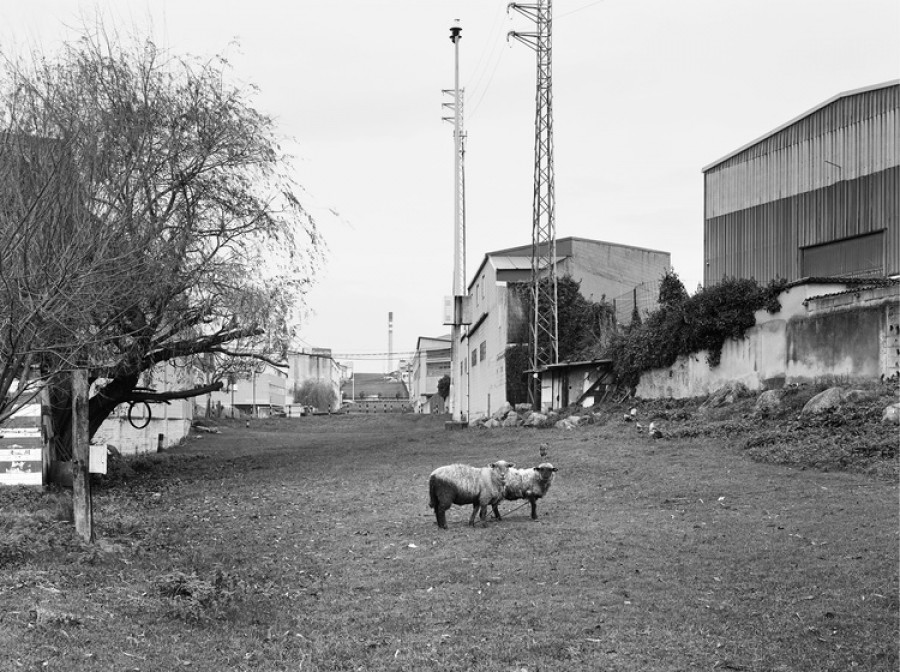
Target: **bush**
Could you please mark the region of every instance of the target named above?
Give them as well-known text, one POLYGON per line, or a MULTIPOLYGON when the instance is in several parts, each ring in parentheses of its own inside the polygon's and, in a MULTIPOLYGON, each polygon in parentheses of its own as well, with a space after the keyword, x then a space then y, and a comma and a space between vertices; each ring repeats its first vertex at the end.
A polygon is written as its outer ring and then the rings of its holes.
POLYGON ((775 313, 781 308, 776 298, 786 285, 786 280, 774 280, 764 288, 753 279, 725 278, 718 284, 700 289, 689 297, 676 273, 667 270, 660 285, 659 306, 643 323, 636 323, 613 338, 606 355, 613 359, 619 381, 629 387, 635 387, 643 371, 671 366, 679 356, 684 356, 707 349, 707 361, 712 368, 719 365, 723 345, 728 338, 740 338, 755 322, 754 312, 763 308, 775 313))

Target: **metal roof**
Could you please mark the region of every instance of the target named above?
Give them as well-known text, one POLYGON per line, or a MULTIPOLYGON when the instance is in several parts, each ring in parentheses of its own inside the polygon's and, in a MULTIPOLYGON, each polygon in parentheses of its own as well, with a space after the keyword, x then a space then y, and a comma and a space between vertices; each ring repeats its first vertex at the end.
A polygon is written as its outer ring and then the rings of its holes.
MULTIPOLYGON (((497 270, 531 270, 531 257, 530 256, 490 256, 492 263, 497 270)), ((558 264, 567 257, 558 255, 555 259, 555 263, 558 264)), ((541 266, 542 269, 546 264, 541 266)))
POLYGON ((809 116, 842 98, 857 95, 868 92, 900 85, 900 79, 896 79, 885 82, 839 93, 781 125, 702 168, 701 172, 705 173, 722 163, 785 129, 795 123, 809 116))

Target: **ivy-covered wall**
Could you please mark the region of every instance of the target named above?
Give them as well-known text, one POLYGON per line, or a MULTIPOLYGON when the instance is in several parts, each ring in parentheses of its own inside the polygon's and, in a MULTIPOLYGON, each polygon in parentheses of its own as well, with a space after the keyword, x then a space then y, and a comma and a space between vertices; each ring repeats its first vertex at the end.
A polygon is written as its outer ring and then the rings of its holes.
MULTIPOLYGON (((883 287, 842 295, 844 299, 824 309, 814 299, 801 303, 779 299, 784 307, 779 312, 769 315, 764 310, 756 311, 757 324, 746 331, 743 337, 725 340, 717 367, 709 365, 706 350, 679 357, 671 366, 643 372, 636 388, 636 395, 643 398, 678 398, 703 396, 730 382, 742 382, 751 390, 779 388, 786 384, 832 378, 853 382, 877 380, 885 369, 882 361, 885 351, 882 345, 892 326, 887 317, 889 304, 898 302, 896 287, 883 287)), ((795 287, 786 292, 800 292, 806 289, 795 287)))

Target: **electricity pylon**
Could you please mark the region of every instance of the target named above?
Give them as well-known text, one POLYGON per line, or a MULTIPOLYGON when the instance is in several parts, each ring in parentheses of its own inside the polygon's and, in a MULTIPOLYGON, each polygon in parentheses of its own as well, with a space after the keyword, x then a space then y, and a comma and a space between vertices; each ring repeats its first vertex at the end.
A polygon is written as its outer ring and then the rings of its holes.
MULTIPOLYGON (((512 9, 534 21, 536 28, 534 32, 511 31, 508 35, 527 45, 537 53, 537 74, 535 124, 535 152, 532 237, 532 292, 533 316, 531 325, 529 346, 533 372, 550 364, 558 363, 558 319, 554 180, 553 163, 551 35, 552 20, 551 0, 540 0, 535 4, 510 3, 507 10, 512 9)), ((530 381, 529 392, 533 406, 537 409, 541 403, 537 374, 533 373, 530 381)))

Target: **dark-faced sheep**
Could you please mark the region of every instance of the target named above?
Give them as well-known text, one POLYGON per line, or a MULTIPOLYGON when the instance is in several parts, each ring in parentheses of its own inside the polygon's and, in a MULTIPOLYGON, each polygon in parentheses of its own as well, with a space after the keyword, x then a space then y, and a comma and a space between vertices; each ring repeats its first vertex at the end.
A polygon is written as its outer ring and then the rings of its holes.
POLYGON ((462 464, 455 464, 439 467, 432 472, 429 478, 429 506, 434 509, 438 526, 443 529, 447 529, 446 512, 453 504, 460 505, 473 504, 473 509, 469 524, 474 527, 476 513, 480 513, 480 519, 486 527, 487 506, 494 506, 502 499, 507 475, 514 464, 500 460, 487 467, 478 468, 462 464))
MULTIPOLYGON (((536 501, 547 493, 551 485, 554 474, 559 469, 547 462, 532 468, 520 469, 510 469, 505 483, 503 499, 512 501, 520 499, 527 499, 531 506, 531 516, 532 520, 537 520, 536 501)), ((493 512, 497 519, 502 520, 496 504, 492 504, 493 512)))

